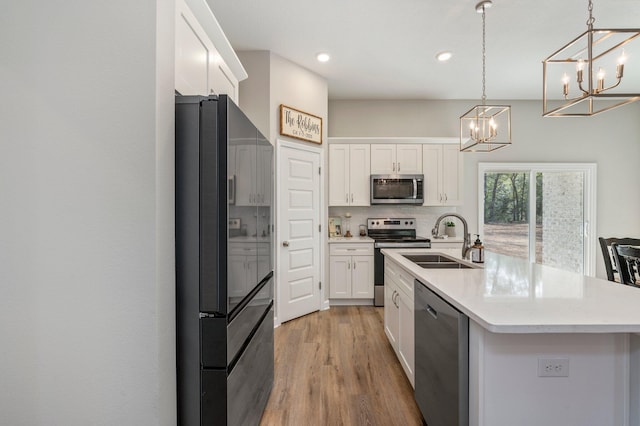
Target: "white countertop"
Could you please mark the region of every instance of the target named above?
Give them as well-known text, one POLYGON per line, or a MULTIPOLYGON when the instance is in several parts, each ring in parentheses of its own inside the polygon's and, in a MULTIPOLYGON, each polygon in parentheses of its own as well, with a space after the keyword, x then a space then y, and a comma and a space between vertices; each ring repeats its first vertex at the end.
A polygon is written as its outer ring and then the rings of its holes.
POLYGON ((499 333, 640 333, 640 289, 532 263, 526 261, 485 251, 485 263, 481 269, 424 269, 405 258, 401 254, 442 253, 460 259, 461 253, 456 249, 383 249, 382 253, 392 259, 451 304, 489 331, 499 333))
POLYGON ((328 241, 330 244, 333 243, 373 243, 374 241, 373 239, 367 236, 362 236, 356 235, 358 236, 348 237, 330 237, 328 241))

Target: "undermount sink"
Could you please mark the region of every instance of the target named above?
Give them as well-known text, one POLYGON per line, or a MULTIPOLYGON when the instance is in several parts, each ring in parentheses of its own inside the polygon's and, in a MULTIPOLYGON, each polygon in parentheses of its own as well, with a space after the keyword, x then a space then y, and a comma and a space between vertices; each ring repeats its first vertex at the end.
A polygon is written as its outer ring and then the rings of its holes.
POLYGON ((406 258, 421 267, 427 269, 471 269, 474 267, 458 262, 457 260, 437 254, 427 254, 423 255, 402 255, 406 258))

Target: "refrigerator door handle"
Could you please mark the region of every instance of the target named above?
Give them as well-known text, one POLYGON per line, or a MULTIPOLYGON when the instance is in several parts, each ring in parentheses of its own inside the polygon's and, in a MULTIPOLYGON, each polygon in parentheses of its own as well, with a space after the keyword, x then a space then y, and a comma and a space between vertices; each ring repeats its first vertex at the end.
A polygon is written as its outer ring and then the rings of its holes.
POLYGON ((234 203, 235 205, 235 175, 231 175, 228 179, 228 203, 233 205, 234 203))

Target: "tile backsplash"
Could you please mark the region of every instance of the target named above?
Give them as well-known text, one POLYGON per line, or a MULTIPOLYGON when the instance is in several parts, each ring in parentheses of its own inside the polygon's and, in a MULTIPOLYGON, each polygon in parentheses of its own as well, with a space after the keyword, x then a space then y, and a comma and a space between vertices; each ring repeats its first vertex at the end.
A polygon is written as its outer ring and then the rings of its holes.
MULTIPOLYGON (((416 218, 417 224, 417 235, 430 238, 433 225, 439 216, 447 212, 456 212, 456 207, 433 207, 411 206, 378 206, 352 207, 329 207, 329 216, 339 216, 342 220, 343 232, 346 232, 345 213, 349 212, 352 216, 350 221, 350 225, 352 234, 357 235, 359 225, 366 225, 368 218, 385 218, 389 217, 398 218, 403 218, 407 217, 416 218)), ((462 235, 462 225, 456 217, 448 219, 454 221, 462 235)), ((444 221, 441 223, 440 234, 444 234, 444 221)), ((473 233, 475 231, 470 229, 469 232, 473 233)), ((469 222, 469 218, 465 218, 469 222)))

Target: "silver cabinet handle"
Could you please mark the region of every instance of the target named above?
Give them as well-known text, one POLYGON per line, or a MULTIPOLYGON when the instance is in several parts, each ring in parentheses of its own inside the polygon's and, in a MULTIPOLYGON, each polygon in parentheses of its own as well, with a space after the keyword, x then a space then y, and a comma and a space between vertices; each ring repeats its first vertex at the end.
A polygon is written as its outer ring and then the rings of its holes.
POLYGON ((349 200, 349 195, 347 192, 346 197, 346 201, 348 204, 349 200))
POLYGON ((398 172, 400 172, 400 164, 398 161, 398 172))
POLYGON ((435 319, 437 319, 438 314, 436 310, 431 307, 431 306, 427 304, 426 311, 435 319))
POLYGON ((395 163, 396 162, 392 163, 392 171, 395 171, 395 163))
POLYGON ((353 269, 355 270, 356 269, 356 265, 357 265, 355 261, 353 264, 353 269))
POLYGON ((448 200, 448 197, 446 193, 445 194, 445 202, 449 201, 448 200))
POLYGON ((348 265, 348 269, 351 269, 351 263, 349 262, 346 264, 348 265))
POLYGON ((353 204, 354 200, 354 196, 352 192, 351 197, 351 201, 353 204))
POLYGON ((284 246, 282 247, 289 247, 289 241, 283 241, 282 245, 284 246))

